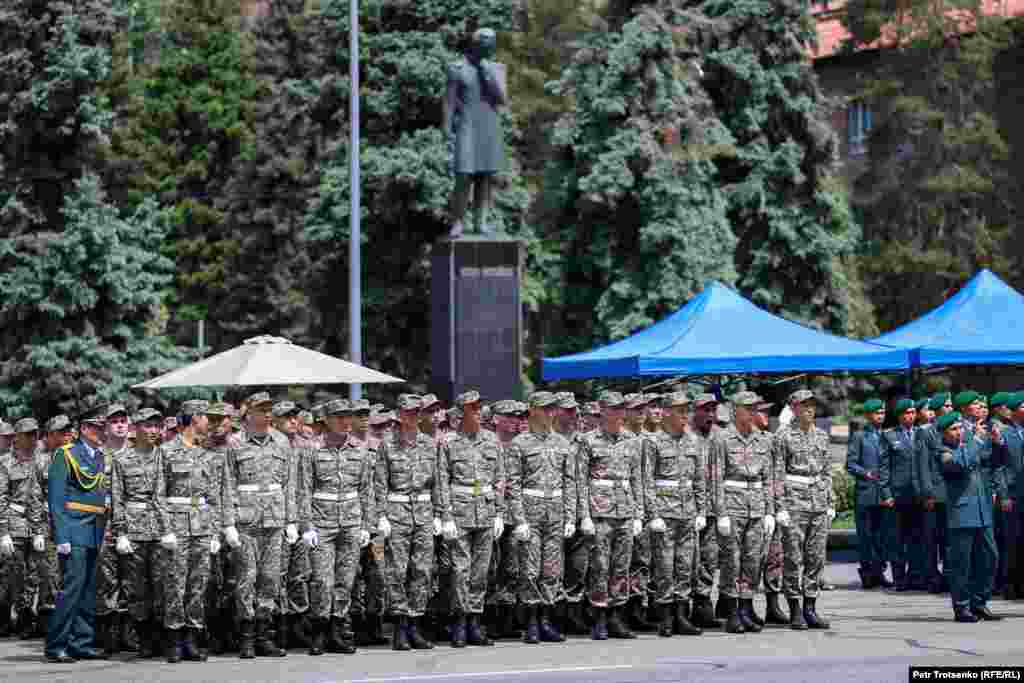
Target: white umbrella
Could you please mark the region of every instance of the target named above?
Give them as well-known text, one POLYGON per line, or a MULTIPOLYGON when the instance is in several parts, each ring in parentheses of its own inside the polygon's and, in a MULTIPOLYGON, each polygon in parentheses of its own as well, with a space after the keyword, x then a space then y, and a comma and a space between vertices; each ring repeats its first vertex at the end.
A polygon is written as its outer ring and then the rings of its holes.
POLYGON ((404 382, 404 380, 297 345, 282 337, 260 336, 245 340, 242 345, 136 385, 132 388, 159 389, 178 387, 215 386, 302 385, 310 384, 375 383, 404 382))

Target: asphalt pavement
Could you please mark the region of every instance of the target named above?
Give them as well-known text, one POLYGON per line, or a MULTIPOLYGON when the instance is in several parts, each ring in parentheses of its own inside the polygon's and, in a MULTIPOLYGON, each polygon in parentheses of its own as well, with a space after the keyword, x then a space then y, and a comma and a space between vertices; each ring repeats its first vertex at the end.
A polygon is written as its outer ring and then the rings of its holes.
MULTIPOLYGON (((159 660, 140 661, 126 654, 113 661, 57 665, 43 661, 40 641, 0 640, 0 681, 65 681, 77 683, 109 683, 113 681, 177 682, 292 681, 303 683, 466 683, 477 680, 492 683, 566 683, 572 681, 604 683, 784 681, 788 683, 861 683, 871 681, 907 681, 910 665, 975 666, 1024 665, 1024 641, 1019 637, 1024 620, 1024 602, 993 601, 992 610, 1006 617, 1001 623, 954 624, 948 597, 916 593, 902 594, 858 590, 855 564, 831 562, 825 572, 838 589, 821 595, 818 611, 832 621, 832 630, 796 632, 779 628, 738 636, 716 632, 697 637, 662 639, 653 634, 642 634, 637 640, 596 642, 577 636, 562 644, 527 645, 503 640, 494 647, 455 650, 443 644, 431 651, 396 653, 387 648, 365 648, 353 656, 335 655, 312 657, 295 650, 287 658, 241 661, 234 657, 216 657, 205 663, 166 664, 159 660)), ((763 598, 758 598, 758 610, 763 612, 763 598)))

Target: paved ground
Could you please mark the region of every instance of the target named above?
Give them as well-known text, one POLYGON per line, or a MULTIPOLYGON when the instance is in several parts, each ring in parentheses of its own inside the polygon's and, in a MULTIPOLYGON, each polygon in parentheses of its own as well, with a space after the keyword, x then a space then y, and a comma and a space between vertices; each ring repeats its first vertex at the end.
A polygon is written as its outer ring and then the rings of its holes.
POLYGON ((65 681, 77 683, 107 683, 114 681, 185 682, 218 681, 297 681, 305 683, 464 683, 469 681, 555 683, 574 681, 627 683, 685 681, 722 683, 740 681, 830 682, 907 681, 909 665, 1024 665, 1024 643, 1019 636, 1024 619, 1024 602, 993 601, 993 609, 1008 618, 998 623, 967 625, 952 623, 948 598, 919 594, 892 594, 854 590, 856 576, 854 564, 829 564, 827 574, 840 589, 824 594, 821 611, 834 623, 831 631, 798 633, 777 628, 758 635, 732 636, 715 632, 696 638, 663 639, 645 634, 637 640, 596 642, 576 637, 564 645, 529 646, 505 641, 492 648, 469 648, 458 652, 444 645, 426 653, 395 653, 387 649, 366 649, 353 656, 329 655, 315 658, 296 651, 285 659, 242 662, 232 657, 214 658, 205 665, 190 663, 170 665, 157 661, 137 662, 128 656, 113 662, 81 663, 67 668, 42 662, 39 642, 0 641, 0 681, 65 681))

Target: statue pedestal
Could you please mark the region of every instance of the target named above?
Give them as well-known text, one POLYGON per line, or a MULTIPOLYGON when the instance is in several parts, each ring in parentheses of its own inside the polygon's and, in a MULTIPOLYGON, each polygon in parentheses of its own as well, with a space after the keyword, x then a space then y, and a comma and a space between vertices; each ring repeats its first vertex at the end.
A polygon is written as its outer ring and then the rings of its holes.
POLYGON ((430 390, 448 405, 458 393, 472 389, 479 390, 484 401, 521 397, 522 318, 520 288, 524 258, 524 247, 521 241, 512 237, 468 235, 435 243, 432 256, 431 309, 431 354, 432 370, 430 390))

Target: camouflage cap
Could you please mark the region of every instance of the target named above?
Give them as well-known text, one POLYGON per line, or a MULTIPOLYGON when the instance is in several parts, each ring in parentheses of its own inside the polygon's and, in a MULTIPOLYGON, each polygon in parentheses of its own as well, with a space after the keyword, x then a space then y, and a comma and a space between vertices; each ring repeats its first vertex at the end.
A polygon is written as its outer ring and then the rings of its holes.
POLYGON ((793 404, 816 399, 812 391, 808 389, 800 389, 791 393, 788 398, 788 402, 793 404))
POLYGON ((273 405, 272 414, 274 418, 285 417, 295 415, 299 412, 299 408, 293 401, 281 401, 273 405))
POLYGON ((604 407, 620 407, 624 405, 625 400, 621 393, 607 390, 600 393, 598 397, 598 402, 604 407))
POLYGON ((164 429, 176 429, 178 425, 176 417, 166 417, 164 420, 164 429))
POLYGON ((58 415, 53 417, 46 423, 46 432, 61 432, 69 430, 71 427, 71 422, 68 416, 63 414, 58 415))
POLYGON ((755 406, 761 401, 760 397, 754 392, 750 391, 742 391, 732 396, 731 403, 735 406, 742 406, 746 407, 755 406))
POLYGON ((378 426, 385 425, 392 421, 398 419, 392 411, 376 411, 371 413, 369 421, 371 425, 378 426))
POLYGON ((527 403, 521 401, 517 401, 516 404, 517 412, 516 410, 516 415, 522 417, 527 417, 529 413, 529 407, 527 403))
POLYGON ((625 404, 628 409, 637 409, 645 406, 648 402, 646 396, 641 393, 632 393, 624 395, 625 404))
POLYGON ((700 393, 694 400, 694 406, 699 408, 709 404, 717 404, 719 402, 715 395, 711 393, 700 393))
POLYGON ((458 395, 455 399, 455 405, 461 407, 471 404, 478 403, 480 402, 480 393, 476 390, 469 390, 458 395))
POLYGON ((257 392, 246 398, 245 403, 247 406, 251 406, 274 403, 268 392, 257 392))
POLYGON ((595 416, 600 416, 600 405, 597 401, 592 401, 584 404, 583 409, 584 414, 595 416))
POLYGON ((529 407, 546 407, 554 405, 557 401, 557 397, 554 393, 547 391, 534 391, 529 398, 529 407))
POLYGON ((400 410, 420 410, 422 406, 422 400, 420 396, 415 394, 399 394, 397 403, 400 410))
POLYGON ((692 402, 690 397, 684 392, 673 392, 675 393, 665 394, 661 399, 661 404, 667 408, 688 405, 692 402))
POLYGON ((368 414, 371 412, 369 400, 363 399, 357 399, 350 402, 350 409, 352 413, 364 413, 368 414))
POLYGON ((217 402, 209 405, 206 410, 206 415, 221 417, 232 417, 236 412, 231 404, 224 402, 217 402))
POLYGON ((492 416, 492 412, 491 405, 487 404, 481 408, 481 419, 485 421, 490 420, 492 416))
POLYGON ((388 410, 387 406, 382 403, 375 403, 370 406, 371 412, 383 412, 388 410))
POLYGON ((509 416, 515 415, 519 413, 519 405, 517 401, 506 399, 495 402, 493 409, 496 415, 509 416))
POLYGON ((436 395, 431 393, 421 396, 421 410, 429 410, 435 407, 440 407, 439 401, 436 395))
POLYGON ((16 434, 39 432, 39 425, 36 419, 31 417, 27 417, 18 420, 13 427, 16 434))
POLYGON ((323 405, 322 409, 324 417, 331 416, 344 416, 351 415, 352 411, 350 402, 348 400, 339 398, 329 401, 323 405))
POLYGON ((0 436, 13 436, 15 432, 12 425, 3 420, 0 420, 0 436))
MULTIPOLYGON (((153 408, 142 408, 132 416, 132 422, 136 424, 156 420, 163 421, 163 416, 161 412, 153 408)), ((50 430, 54 432, 58 430, 50 430)))
POLYGON ((108 419, 118 414, 123 414, 127 417, 128 412, 125 406, 121 403, 116 402, 111 404, 107 407, 106 416, 108 419))
POLYGON ((183 403, 180 409, 180 415, 202 415, 207 413, 209 406, 209 402, 205 400, 188 400, 183 403))
POLYGON ((573 392, 560 392, 556 394, 557 404, 559 408, 570 410, 580 408, 573 392))
POLYGON ((311 425, 315 424, 315 418, 312 412, 307 410, 299 412, 299 417, 304 425, 311 425))

